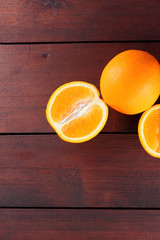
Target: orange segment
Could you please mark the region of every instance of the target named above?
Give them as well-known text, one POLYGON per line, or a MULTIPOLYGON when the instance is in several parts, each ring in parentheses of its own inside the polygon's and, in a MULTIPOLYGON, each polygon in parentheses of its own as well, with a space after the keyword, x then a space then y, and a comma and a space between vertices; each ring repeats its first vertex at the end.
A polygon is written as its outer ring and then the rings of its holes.
POLYGON ((140 119, 138 127, 138 132, 140 141, 145 150, 152 156, 160 158, 160 104, 156 104, 158 105, 155 105, 142 114, 141 118, 140 119))
POLYGON ((62 91, 56 98, 52 106, 52 117, 55 122, 59 122, 77 108, 80 103, 90 102, 95 96, 94 92, 92 91, 88 88, 81 86, 73 86, 69 88, 64 89, 66 90, 64 91, 62 91), (66 103, 67 100, 67 105, 66 103))
POLYGON ((101 121, 101 120, 103 116, 103 111, 101 107, 101 106, 94 104, 96 105, 88 106, 88 110, 87 108, 86 111, 83 115, 79 117, 74 119, 68 123, 63 126, 62 129, 63 134, 64 134, 68 137, 77 138, 85 136, 91 134, 97 127, 101 121))
POLYGON ((98 134, 104 126, 107 120, 108 116, 108 108, 104 101, 99 98, 99 92, 94 85, 84 82, 71 82, 66 84, 65 84, 58 88, 51 96, 47 106, 46 113, 47 119, 50 124, 55 130, 60 137, 64 140, 70 142, 83 142, 88 140, 92 138, 98 134))

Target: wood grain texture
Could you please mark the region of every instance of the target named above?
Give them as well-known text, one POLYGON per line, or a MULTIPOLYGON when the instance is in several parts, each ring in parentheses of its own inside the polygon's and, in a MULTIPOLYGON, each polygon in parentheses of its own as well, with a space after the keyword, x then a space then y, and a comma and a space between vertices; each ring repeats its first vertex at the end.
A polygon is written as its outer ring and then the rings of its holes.
MULTIPOLYGON (((50 96, 57 87, 67 82, 74 81, 86 81, 95 84, 99 89, 99 82, 102 70, 109 60, 122 51, 129 49, 140 49, 148 51, 160 61, 159 47, 160 49, 160 43, 108 43, 106 44, 58 44, 36 45, 0 45, 0 115, 1 119, 0 124, 0 132, 52 132, 53 130, 46 121, 45 112, 46 105, 50 96)), ((109 111, 109 119, 103 131, 121 131, 129 131, 133 132, 137 131, 137 125, 140 115, 130 116, 118 113, 110 108, 109 111)))
POLYGON ((149 156, 142 148, 136 134, 102 134, 88 142, 80 144, 72 144, 64 142, 56 135, 14 136, 0 136, 0 207, 105 207, 109 207, 156 208, 160 207, 160 164, 158 160, 149 156))
POLYGON ((6 1, 0 1, 0 42, 35 42, 82 41, 94 41, 137 40, 160 40, 160 24, 159 26, 160 18, 160 4, 159 0, 120 0, 122 1, 115 0, 111 1, 97 0, 80 1, 72 0, 69 1, 65 0, 34 0, 30 1, 26 0, 18 0, 16 1, 8 0, 6 1))
POLYGON ((0 209, 0 238, 4 240, 44 240, 62 239, 67 240, 73 239, 80 240, 86 240, 90 239, 97 240, 105 239, 112 240, 118 239, 119 240, 147 240, 160 239, 160 211, 153 211, 137 210, 133 211, 119 210, 87 210, 89 209, 81 210, 53 210, 49 209, 41 210, 29 209, 25 210, 11 209, 0 209))

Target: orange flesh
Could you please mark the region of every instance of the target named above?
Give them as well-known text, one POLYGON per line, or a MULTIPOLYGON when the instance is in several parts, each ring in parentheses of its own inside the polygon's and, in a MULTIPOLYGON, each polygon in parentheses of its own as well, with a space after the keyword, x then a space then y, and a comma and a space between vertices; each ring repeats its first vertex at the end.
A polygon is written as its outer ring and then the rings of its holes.
POLYGON ((68 137, 74 138, 81 137, 88 135, 94 131, 100 122, 102 118, 103 113, 101 108, 99 105, 95 104, 93 105, 91 105, 82 115, 82 116, 75 118, 69 122, 65 124, 62 128, 62 132, 68 137))
POLYGON ((79 105, 85 105, 92 101, 93 100, 95 96, 93 91, 88 88, 81 86, 72 86, 74 87, 67 88, 62 91, 56 98, 52 106, 51 112, 52 118, 55 122, 60 123, 69 116, 77 109, 79 105))
POLYGON ((144 123, 144 129, 143 127, 144 135, 146 142, 150 149, 154 150, 155 152, 160 153, 160 109, 156 109, 150 113, 147 117, 144 123))

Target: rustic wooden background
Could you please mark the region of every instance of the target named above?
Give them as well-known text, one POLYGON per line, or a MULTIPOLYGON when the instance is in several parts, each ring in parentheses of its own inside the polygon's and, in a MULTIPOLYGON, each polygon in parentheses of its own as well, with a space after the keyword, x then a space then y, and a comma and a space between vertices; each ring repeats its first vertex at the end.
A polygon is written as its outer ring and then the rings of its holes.
POLYGON ((150 156, 144 151, 139 142, 137 132, 137 124, 141 114, 130 116, 121 114, 110 108, 108 121, 102 132, 95 138, 88 142, 80 144, 72 144, 64 142, 55 134, 47 122, 45 116, 45 107, 50 96, 57 87, 64 83, 76 80, 94 83, 99 89, 99 81, 102 70, 108 61, 120 52, 129 49, 139 49, 148 51, 160 61, 160 0, 86 0, 0 0, 0 7, 0 240, 68 240, 72 239, 81 240, 95 239, 120 240, 160 240, 160 161, 150 156))

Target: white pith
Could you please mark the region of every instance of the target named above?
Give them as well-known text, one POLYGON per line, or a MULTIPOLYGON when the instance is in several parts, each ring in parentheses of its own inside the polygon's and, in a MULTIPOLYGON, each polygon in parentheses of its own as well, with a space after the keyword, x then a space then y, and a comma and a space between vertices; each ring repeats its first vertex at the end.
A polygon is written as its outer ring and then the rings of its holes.
POLYGON ((73 112, 61 121, 57 124, 59 124, 63 126, 64 124, 68 123, 74 119, 78 117, 80 117, 85 114, 90 107, 91 103, 93 106, 93 102, 83 101, 85 102, 79 102, 81 103, 77 104, 77 106, 73 112))

